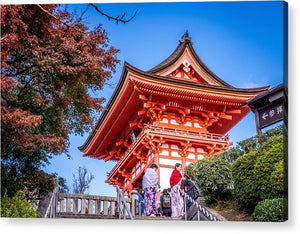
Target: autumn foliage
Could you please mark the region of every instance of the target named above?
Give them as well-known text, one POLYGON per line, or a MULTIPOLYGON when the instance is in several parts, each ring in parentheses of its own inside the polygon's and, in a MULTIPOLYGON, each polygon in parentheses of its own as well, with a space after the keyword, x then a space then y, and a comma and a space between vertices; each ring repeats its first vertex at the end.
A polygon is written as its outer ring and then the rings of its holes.
POLYGON ((95 119, 95 114, 101 110, 104 99, 90 96, 92 92, 101 90, 105 82, 110 79, 118 62, 116 56, 118 50, 110 46, 106 32, 100 25, 91 30, 84 25, 81 19, 62 9, 57 5, 1 5, 1 146, 2 184, 11 183, 12 177, 9 173, 15 174, 23 183, 26 178, 26 174, 35 170, 38 171, 40 166, 45 163, 54 155, 68 152, 69 141, 68 136, 72 133, 82 134, 89 129, 95 119))

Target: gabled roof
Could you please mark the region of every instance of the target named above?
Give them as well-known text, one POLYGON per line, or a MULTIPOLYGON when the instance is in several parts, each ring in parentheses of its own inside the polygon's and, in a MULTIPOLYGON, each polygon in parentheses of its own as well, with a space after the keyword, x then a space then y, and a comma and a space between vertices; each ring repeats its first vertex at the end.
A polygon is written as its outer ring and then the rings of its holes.
POLYGON ((216 81, 215 82, 223 86, 229 87, 233 87, 220 78, 207 67, 205 63, 201 60, 193 48, 191 39, 189 35, 187 30, 184 35, 181 38, 178 45, 172 54, 167 58, 161 62, 161 63, 147 71, 145 72, 149 73, 156 74, 162 73, 161 72, 174 64, 182 55, 187 48, 189 49, 193 57, 197 62, 200 67, 212 78, 216 81))

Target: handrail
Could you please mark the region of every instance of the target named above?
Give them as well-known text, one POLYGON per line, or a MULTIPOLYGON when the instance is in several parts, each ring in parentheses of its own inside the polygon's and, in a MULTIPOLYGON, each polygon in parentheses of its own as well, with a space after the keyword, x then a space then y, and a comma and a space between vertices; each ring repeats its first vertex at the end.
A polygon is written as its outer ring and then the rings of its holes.
POLYGON ((56 199, 53 197, 57 195, 58 187, 55 187, 55 188, 52 193, 51 198, 49 202, 49 204, 45 213, 44 218, 48 218, 47 217, 49 213, 49 218, 53 218, 55 217, 56 209, 56 199), (48 212, 52 211, 51 212, 51 213, 48 212), (53 200, 54 198, 54 202, 53 200))
POLYGON ((184 196, 184 200, 185 216, 185 220, 187 220, 187 200, 191 202, 193 202, 191 203, 197 207, 197 218, 199 222, 200 220, 200 211, 203 214, 212 221, 219 221, 217 217, 212 214, 206 209, 197 202, 184 191, 185 190, 180 189, 180 191, 184 196))
POLYGON ((133 217, 129 208, 128 207, 124 197, 118 185, 116 186, 117 196, 117 210, 119 213, 119 218, 120 220, 122 215, 125 220, 126 218, 125 210, 122 210, 121 207, 121 202, 123 202, 124 208, 125 208, 130 219, 133 220, 133 217), (121 199, 122 201, 119 200, 121 199))

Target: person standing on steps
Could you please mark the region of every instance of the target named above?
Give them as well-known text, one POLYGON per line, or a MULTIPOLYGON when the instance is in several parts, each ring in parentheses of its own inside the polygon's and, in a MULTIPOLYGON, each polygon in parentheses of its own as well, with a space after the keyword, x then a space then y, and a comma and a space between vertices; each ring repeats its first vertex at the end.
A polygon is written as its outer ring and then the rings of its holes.
POLYGON ((175 218, 179 218, 183 217, 184 204, 183 203, 183 197, 180 191, 183 178, 182 177, 181 173, 180 173, 182 165, 180 163, 176 163, 175 166, 175 168, 172 173, 170 178, 171 194, 171 207, 172 213, 171 217, 175 218))
POLYGON ((145 208, 144 212, 146 216, 155 216, 157 212, 158 209, 156 203, 156 195, 159 191, 158 180, 158 176, 157 174, 158 166, 154 163, 150 165, 150 166, 146 171, 143 177, 142 186, 144 193, 144 198, 145 208))
POLYGON ((144 213, 145 206, 144 201, 144 193, 141 187, 138 187, 137 189, 136 187, 138 199, 139 215, 141 215, 141 217, 144 213))
POLYGON ((170 191, 171 191, 169 187, 168 189, 164 189, 162 194, 160 198, 161 209, 162 213, 163 216, 170 217, 171 215, 171 200, 170 191))
MULTIPOLYGON (((188 175, 184 175, 185 180, 183 181, 183 185, 185 193, 190 196, 193 200, 196 200, 200 195, 194 183, 190 178, 188 175)), ((192 204, 192 202, 188 200, 187 203, 187 209, 189 209, 192 204)))

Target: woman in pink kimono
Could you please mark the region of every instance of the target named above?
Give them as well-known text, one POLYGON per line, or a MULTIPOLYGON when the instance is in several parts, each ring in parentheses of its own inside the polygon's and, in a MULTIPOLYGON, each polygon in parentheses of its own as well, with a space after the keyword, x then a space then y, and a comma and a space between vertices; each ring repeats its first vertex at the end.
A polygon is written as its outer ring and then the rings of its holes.
POLYGON ((171 194, 171 205, 172 213, 171 217, 177 218, 179 217, 183 217, 183 212, 184 208, 183 203, 183 198, 180 192, 181 185, 181 181, 183 180, 181 173, 180 174, 181 169, 181 165, 180 163, 176 163, 175 166, 175 168, 172 173, 170 178, 171 194))

